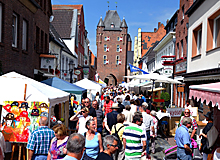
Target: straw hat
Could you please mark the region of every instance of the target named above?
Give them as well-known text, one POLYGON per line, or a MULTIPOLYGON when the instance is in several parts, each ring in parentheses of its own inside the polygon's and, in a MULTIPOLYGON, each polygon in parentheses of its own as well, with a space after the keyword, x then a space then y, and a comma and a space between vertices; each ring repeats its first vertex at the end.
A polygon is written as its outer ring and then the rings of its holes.
POLYGON ((117 103, 113 103, 111 109, 119 109, 120 107, 119 108, 117 103))

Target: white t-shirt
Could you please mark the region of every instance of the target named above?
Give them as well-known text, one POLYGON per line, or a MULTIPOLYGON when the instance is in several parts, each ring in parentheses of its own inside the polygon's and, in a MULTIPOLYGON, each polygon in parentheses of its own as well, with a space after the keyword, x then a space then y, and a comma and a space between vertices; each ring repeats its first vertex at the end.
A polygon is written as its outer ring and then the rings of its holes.
POLYGON ((86 118, 82 115, 78 115, 79 121, 78 119, 79 123, 79 128, 78 133, 82 134, 82 135, 86 132, 88 131, 86 127, 85 126, 86 122, 91 119, 93 119, 93 117, 88 115, 86 118))

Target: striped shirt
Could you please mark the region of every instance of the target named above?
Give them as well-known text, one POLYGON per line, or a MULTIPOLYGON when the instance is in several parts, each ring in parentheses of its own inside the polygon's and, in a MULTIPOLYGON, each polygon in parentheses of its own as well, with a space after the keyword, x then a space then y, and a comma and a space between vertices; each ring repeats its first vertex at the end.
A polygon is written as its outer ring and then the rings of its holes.
POLYGON ((143 131, 140 126, 137 125, 132 123, 131 125, 125 128, 122 138, 125 138, 126 140, 125 156, 128 158, 141 158, 141 155, 143 150, 143 146, 141 142, 142 141, 146 141, 145 135, 143 131))
POLYGON ((39 128, 32 132, 31 136, 29 138, 27 146, 27 149, 35 151, 34 152, 34 154, 46 154, 47 156, 50 147, 50 143, 52 139, 55 135, 53 130, 50 129, 46 126, 40 126, 39 128))

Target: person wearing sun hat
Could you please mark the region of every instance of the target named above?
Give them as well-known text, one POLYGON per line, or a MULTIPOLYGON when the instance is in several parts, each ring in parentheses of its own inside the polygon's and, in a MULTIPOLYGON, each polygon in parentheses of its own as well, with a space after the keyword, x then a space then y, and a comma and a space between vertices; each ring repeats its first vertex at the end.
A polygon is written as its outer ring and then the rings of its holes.
POLYGON ((106 115, 104 121, 104 125, 107 131, 111 134, 111 132, 112 126, 116 124, 117 122, 117 116, 119 113, 118 114, 118 109, 120 109, 120 106, 119 108, 117 103, 113 103, 111 108, 112 110, 113 111, 107 114, 106 115))

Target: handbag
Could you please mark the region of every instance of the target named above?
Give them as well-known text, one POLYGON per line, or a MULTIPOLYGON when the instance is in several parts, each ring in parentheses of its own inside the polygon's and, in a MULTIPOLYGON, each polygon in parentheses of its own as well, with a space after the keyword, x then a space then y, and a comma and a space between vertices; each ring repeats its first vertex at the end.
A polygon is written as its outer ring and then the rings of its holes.
POLYGON ((218 137, 218 133, 219 135, 218 131, 214 125, 213 125, 211 129, 207 132, 207 137, 208 143, 207 147, 208 149, 212 147, 217 139, 218 137))

